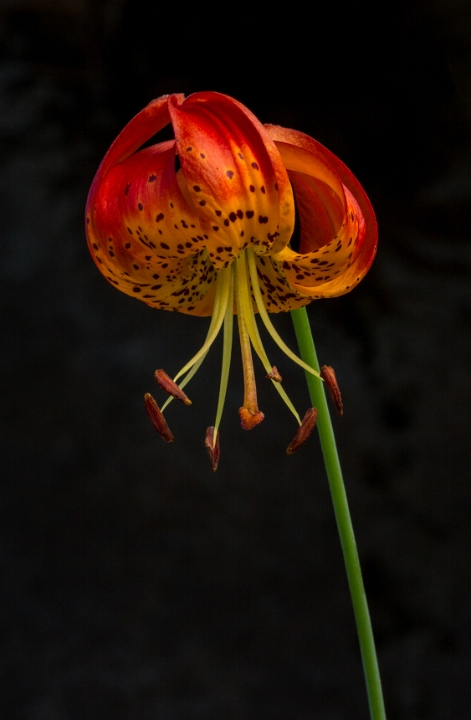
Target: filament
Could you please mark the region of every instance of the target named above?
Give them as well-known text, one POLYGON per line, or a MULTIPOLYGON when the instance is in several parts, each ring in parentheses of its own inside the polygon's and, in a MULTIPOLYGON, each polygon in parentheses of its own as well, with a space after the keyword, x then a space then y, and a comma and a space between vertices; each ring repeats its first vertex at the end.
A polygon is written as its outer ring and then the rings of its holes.
MULTIPOLYGON (((221 328, 225 315, 231 287, 231 269, 229 268, 218 273, 216 283, 217 283, 213 313, 210 324, 204 344, 196 354, 177 374, 173 379, 175 383, 183 374, 187 373, 186 377, 182 380, 178 387, 182 388, 185 387, 195 374, 204 360, 212 344, 216 338, 221 328)), ((162 407, 162 413, 174 398, 171 395, 166 401, 162 407)))

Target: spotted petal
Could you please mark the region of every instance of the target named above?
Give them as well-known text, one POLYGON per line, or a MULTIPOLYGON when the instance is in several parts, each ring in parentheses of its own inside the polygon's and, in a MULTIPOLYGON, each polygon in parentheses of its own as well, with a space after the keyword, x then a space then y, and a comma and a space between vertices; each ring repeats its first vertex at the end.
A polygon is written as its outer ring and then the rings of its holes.
POLYGON ((274 268, 284 276, 293 290, 312 299, 342 295, 352 289, 367 272, 375 256, 377 241, 377 229, 375 217, 366 193, 348 168, 334 155, 319 143, 303 133, 274 126, 267 126, 267 130, 275 142, 286 167, 294 189, 299 213, 301 239, 298 253, 287 247, 272 257, 274 268))
POLYGON ((173 95, 169 100, 169 109, 174 129, 180 161, 189 192, 203 229, 210 239, 207 245, 210 257, 217 270, 226 267, 246 245, 254 246, 260 254, 279 250, 289 242, 294 224, 294 204, 289 180, 275 144, 259 121, 243 106, 229 97, 212 92, 194 94, 183 100, 173 95))

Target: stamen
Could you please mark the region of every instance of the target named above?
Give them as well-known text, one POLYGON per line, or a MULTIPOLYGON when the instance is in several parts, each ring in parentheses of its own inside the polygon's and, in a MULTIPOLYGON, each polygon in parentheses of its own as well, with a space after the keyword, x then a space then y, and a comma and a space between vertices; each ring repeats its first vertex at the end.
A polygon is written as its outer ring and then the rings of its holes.
POLYGON ((208 427, 206 432, 205 445, 209 453, 213 471, 217 469, 220 456, 219 434, 216 434, 214 427, 208 427))
MULTIPOLYGON (((211 346, 218 334, 223 321, 228 298, 228 292, 230 288, 231 275, 230 268, 218 273, 216 283, 217 283, 213 313, 207 335, 204 343, 202 347, 198 352, 179 372, 173 379, 174 383, 180 377, 187 372, 186 376, 180 383, 178 387, 181 389, 186 386, 195 374, 203 362, 211 346)), ((173 397, 169 397, 164 404, 162 408, 162 413, 173 399, 173 397)))
POLYGON ((154 427, 162 438, 167 442, 173 442, 174 437, 169 428, 158 405, 153 397, 147 392, 144 397, 145 408, 150 419, 154 427))
POLYGON ((252 287, 255 299, 260 316, 267 330, 275 342, 280 348, 289 358, 316 377, 320 377, 319 373, 301 360, 298 356, 289 349, 277 332, 272 323, 266 310, 261 293, 258 280, 256 267, 255 256, 252 248, 247 248, 246 250, 252 287))
POLYGON ((285 452, 289 455, 293 454, 309 437, 316 423, 318 412, 316 408, 309 408, 306 412, 301 424, 294 438, 285 452))
POLYGON ((340 390, 337 381, 334 369, 330 366, 325 365, 321 367, 321 376, 329 390, 337 412, 339 416, 343 416, 343 404, 340 390))
POLYGON ((214 324, 211 331, 208 335, 204 344, 196 354, 177 374, 174 378, 174 383, 183 375, 194 366, 195 363, 206 354, 216 338, 221 328, 225 315, 231 284, 231 269, 230 266, 224 270, 218 272, 215 304, 213 314, 214 324))
POLYGON ((264 414, 260 411, 258 407, 256 386, 250 341, 242 305, 242 298, 240 292, 236 292, 238 325, 241 350, 244 380, 244 396, 243 407, 239 408, 239 413, 243 429, 250 430, 264 420, 264 414))
POLYGON ((157 369, 154 374, 154 377, 158 385, 166 392, 175 398, 183 402, 184 404, 188 405, 192 404, 191 401, 181 389, 168 375, 165 371, 161 369, 157 369))
MULTIPOLYGON (((269 361, 265 351, 259 334, 254 315, 252 298, 249 290, 245 254, 245 250, 236 261, 237 295, 241 310, 245 320, 249 336, 256 353, 262 362, 267 373, 271 373, 273 369, 269 361)), ((284 389, 278 382, 272 380, 273 384, 287 406, 291 411, 300 425, 301 423, 300 417, 284 389)))

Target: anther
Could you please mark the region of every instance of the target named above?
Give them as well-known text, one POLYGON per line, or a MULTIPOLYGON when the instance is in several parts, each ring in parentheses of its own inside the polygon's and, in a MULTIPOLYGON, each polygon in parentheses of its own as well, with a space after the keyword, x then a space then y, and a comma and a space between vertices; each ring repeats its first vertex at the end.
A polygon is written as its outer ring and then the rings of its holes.
POLYGON ((282 378, 276 366, 273 366, 271 372, 269 372, 266 376, 267 378, 279 383, 283 382, 282 381, 282 378))
POLYGON ((245 407, 241 407, 239 410, 239 414, 241 422, 241 425, 244 430, 250 430, 262 422, 264 418, 264 413, 260 411, 254 412, 245 407))
POLYGON ((150 419, 154 427, 161 437, 167 442, 173 442, 174 437, 169 428, 160 409, 155 400, 149 393, 146 393, 144 397, 145 408, 150 419))
POLYGON ((219 431, 216 436, 216 441, 214 445, 214 433, 215 429, 214 426, 211 426, 206 429, 205 445, 208 451, 210 458, 212 466, 213 471, 216 471, 217 469, 220 456, 219 431))
POLYGON ((164 391, 183 402, 184 404, 188 405, 192 404, 187 396, 180 388, 167 374, 164 370, 159 369, 154 372, 154 377, 157 383, 164 391))
POLYGON ((337 412, 339 416, 343 416, 343 404, 341 395, 334 370, 331 366, 323 365, 320 374, 325 383, 328 388, 337 412))
POLYGON ((289 455, 293 454, 309 437, 317 421, 318 412, 316 408, 309 408, 306 412, 301 424, 294 438, 285 452, 289 455))

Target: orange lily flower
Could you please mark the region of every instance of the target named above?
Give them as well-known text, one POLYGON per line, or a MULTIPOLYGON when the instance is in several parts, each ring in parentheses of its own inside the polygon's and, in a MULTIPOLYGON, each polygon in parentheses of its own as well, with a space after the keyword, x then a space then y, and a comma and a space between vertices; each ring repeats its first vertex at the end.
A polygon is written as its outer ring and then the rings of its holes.
MULTIPOLYGON (((196 372, 220 329, 224 326, 223 371, 215 425, 208 429, 206 444, 216 466, 218 454, 218 430, 226 391, 232 341, 232 316, 237 315, 244 372, 244 402, 239 412, 243 427, 249 429, 264 419, 257 402, 251 347, 255 350, 277 390, 302 426, 301 420, 281 385, 279 371, 270 364, 258 332, 255 315, 259 316, 273 338, 289 357, 311 373, 318 375, 293 353, 280 338, 267 315, 301 307, 316 299, 338 296, 350 291, 367 273, 376 253, 377 231, 374 213, 364 190, 346 166, 320 143, 300 132, 270 125, 263 126, 247 108, 232 98, 215 92, 200 92, 188 97, 176 94, 154 100, 130 121, 106 153, 90 189, 86 212, 88 247, 100 271, 116 288, 157 308, 212 318, 206 340, 200 350, 171 381, 163 371, 156 371, 157 382, 172 396, 190 402, 181 390, 196 372), (176 139, 141 147, 170 122, 176 139), (299 221, 298 246, 294 247, 295 203, 299 221)), ((173 439, 160 410, 151 396, 146 394, 146 406, 153 423, 166 440, 173 439)))

